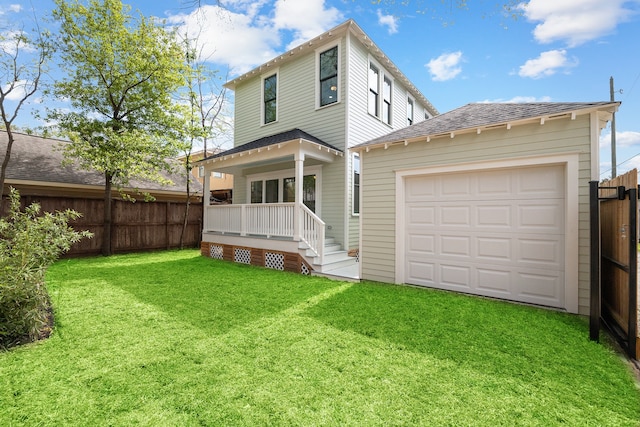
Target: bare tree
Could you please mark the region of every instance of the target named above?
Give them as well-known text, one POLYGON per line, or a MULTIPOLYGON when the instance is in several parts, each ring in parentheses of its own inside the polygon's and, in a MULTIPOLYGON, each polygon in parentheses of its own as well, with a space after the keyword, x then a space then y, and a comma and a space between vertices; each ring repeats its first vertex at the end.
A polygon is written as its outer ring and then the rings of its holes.
MULTIPOLYGON (((13 130, 14 122, 23 106, 38 90, 45 71, 46 65, 52 54, 52 49, 36 20, 35 36, 31 37, 23 28, 6 30, 0 37, 0 112, 2 123, 7 135, 7 143, 0 171, 0 191, 3 192, 7 169, 10 161, 12 148, 15 141, 13 130)), ((0 196, 0 213, 2 210, 3 200, 0 196)))
MULTIPOLYGON (((190 179, 193 163, 192 155, 196 145, 203 145, 203 157, 208 157, 210 141, 215 141, 216 137, 228 130, 229 124, 223 120, 221 114, 226 103, 226 88, 215 83, 220 80, 217 72, 208 67, 202 55, 202 49, 197 50, 198 38, 191 39, 184 35, 183 40, 188 71, 185 76, 185 91, 177 100, 185 106, 184 110, 186 115, 183 120, 185 130, 181 136, 184 155, 184 164, 187 181, 186 194, 187 198, 180 243, 182 249, 187 226, 191 194, 190 179)), ((213 147, 213 151, 217 150, 220 145, 213 147)), ((202 197, 209 197, 204 193, 202 197)))

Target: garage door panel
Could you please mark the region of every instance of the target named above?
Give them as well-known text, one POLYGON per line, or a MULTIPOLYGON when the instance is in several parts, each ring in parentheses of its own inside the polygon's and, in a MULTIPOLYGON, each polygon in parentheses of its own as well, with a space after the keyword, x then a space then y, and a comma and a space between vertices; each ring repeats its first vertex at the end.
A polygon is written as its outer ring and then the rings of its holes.
POLYGON ((463 291, 469 291, 471 288, 471 284, 470 280, 471 276, 471 267, 458 264, 439 264, 439 282, 446 286, 449 286, 451 289, 463 291))
POLYGON ((439 207, 438 212, 440 213, 439 217, 438 225, 445 226, 443 227, 449 226, 464 227, 468 228, 470 226, 471 216, 471 208, 468 206, 454 206, 446 205, 439 207))
POLYGON ((501 204, 481 205, 475 207, 476 216, 475 226, 479 227, 498 228, 510 230, 513 224, 513 207, 511 203, 506 204, 504 203, 499 203, 501 204))
POLYGON ((424 256, 435 255, 435 236, 426 234, 411 234, 408 239, 408 250, 410 254, 415 254, 417 253, 424 256))
POLYGON ((410 177, 405 179, 406 214, 405 279, 408 283, 556 307, 564 307, 564 252, 565 242, 564 205, 564 166, 554 165, 482 171, 410 177), (419 190, 424 182, 429 191, 419 190))
POLYGON ((509 298, 511 294, 512 275, 510 270, 482 268, 476 268, 476 277, 477 289, 484 292, 487 295, 504 298, 509 298))
POLYGON ((432 206, 427 207, 423 206, 408 206, 407 208, 408 218, 409 224, 412 224, 412 226, 421 225, 435 225, 436 207, 432 206))
POLYGON ((477 190, 476 195, 482 199, 483 198, 510 197, 512 193, 512 179, 511 175, 506 175, 501 171, 484 171, 486 172, 481 172, 476 175, 477 185, 477 190))
POLYGON ((436 284, 435 275, 435 264, 427 262, 413 260, 409 260, 407 264, 408 268, 408 277, 409 283, 420 285, 429 286, 433 286, 436 284))
POLYGON ((521 197, 532 198, 564 198, 564 187, 557 184, 564 182, 564 171, 562 167, 556 166, 538 166, 536 167, 519 169, 517 173, 517 179, 516 194, 521 197))
POLYGON ((482 260, 492 262, 505 262, 509 263, 512 262, 513 251, 512 238, 489 237, 481 236, 475 239, 476 247, 476 257, 482 260))
POLYGON ((519 300, 532 303, 557 307, 562 307, 564 302, 563 293, 561 291, 563 288, 564 274, 554 275, 550 275, 542 274, 534 270, 529 271, 523 271, 519 272, 514 283, 516 284, 515 292, 519 300))
POLYGON ((517 225, 520 230, 524 232, 555 233, 561 233, 564 228, 563 201, 559 200, 555 200, 544 203, 539 203, 525 202, 521 203, 518 209, 517 225))
POLYGON ((471 237, 462 235, 440 235, 439 245, 439 254, 445 256, 463 257, 467 259, 471 258, 471 237))
POLYGON ((526 266, 542 268, 559 269, 564 265, 563 248, 563 239, 559 238, 542 240, 544 239, 521 238, 517 240, 518 256, 518 261, 526 266))
POLYGON ((436 184, 436 193, 443 199, 447 199, 464 197, 472 194, 472 185, 473 177, 468 175, 457 174, 448 176, 444 179, 437 179, 436 184))

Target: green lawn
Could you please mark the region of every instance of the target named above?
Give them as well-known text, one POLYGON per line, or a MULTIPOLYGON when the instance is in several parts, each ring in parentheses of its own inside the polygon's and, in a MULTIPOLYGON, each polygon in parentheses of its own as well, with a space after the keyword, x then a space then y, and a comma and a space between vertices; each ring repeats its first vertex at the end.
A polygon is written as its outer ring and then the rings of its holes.
POLYGON ((48 272, 47 279, 56 310, 56 327, 51 339, 0 354, 0 426, 60 425, 144 425, 155 426, 228 425, 346 425, 511 426, 515 425, 632 426, 640 425, 640 394, 627 364, 607 345, 589 342, 586 319, 551 311, 430 290, 370 283, 344 283, 216 261, 191 250, 59 261, 48 272))

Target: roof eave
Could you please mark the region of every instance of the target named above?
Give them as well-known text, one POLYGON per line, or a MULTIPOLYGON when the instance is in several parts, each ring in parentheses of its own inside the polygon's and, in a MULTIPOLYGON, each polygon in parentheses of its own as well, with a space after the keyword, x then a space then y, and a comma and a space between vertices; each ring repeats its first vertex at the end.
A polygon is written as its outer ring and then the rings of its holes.
POLYGON ((555 114, 531 116, 532 117, 510 121, 502 121, 473 127, 456 129, 449 131, 423 135, 417 137, 384 141, 378 143, 366 144, 366 143, 352 148, 352 151, 360 152, 380 148, 388 149, 390 146, 402 144, 406 146, 411 143, 424 141, 429 142, 434 139, 448 137, 452 139, 459 135, 473 133, 479 134, 486 130, 493 130, 501 128, 511 129, 511 127, 540 122, 541 125, 550 120, 554 120, 569 117, 573 120, 578 115, 590 114, 592 112, 602 111, 610 113, 615 113, 618 109, 620 102, 612 102, 607 104, 577 109, 555 114))

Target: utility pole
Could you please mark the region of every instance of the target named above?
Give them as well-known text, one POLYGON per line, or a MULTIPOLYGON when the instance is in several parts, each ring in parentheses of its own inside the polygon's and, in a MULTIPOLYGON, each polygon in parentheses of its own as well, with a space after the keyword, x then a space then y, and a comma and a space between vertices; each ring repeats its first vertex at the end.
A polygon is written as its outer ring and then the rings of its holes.
MULTIPOLYGON (((615 117, 615 113, 616 112, 612 113, 611 128, 611 148, 612 178, 615 178, 617 175, 617 170, 616 166, 617 162, 616 155, 616 134, 615 117)), ((615 102, 614 89, 614 79, 612 75, 610 78, 610 98, 611 102, 615 102)))

